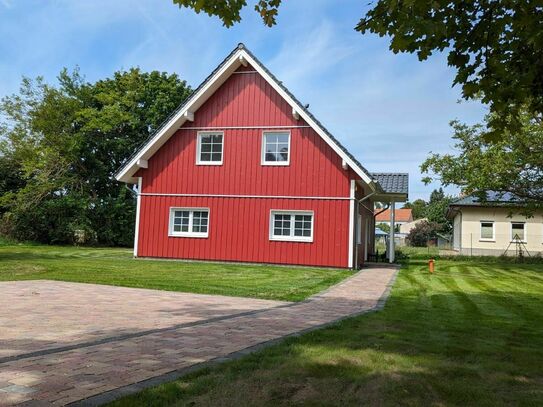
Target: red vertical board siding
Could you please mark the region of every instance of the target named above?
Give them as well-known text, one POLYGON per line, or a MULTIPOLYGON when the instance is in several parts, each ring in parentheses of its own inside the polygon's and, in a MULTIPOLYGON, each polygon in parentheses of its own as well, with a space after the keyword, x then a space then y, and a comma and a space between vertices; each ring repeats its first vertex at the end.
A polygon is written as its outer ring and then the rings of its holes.
POLYGON ((214 260, 222 260, 348 267, 349 200, 335 198, 349 198, 351 173, 342 168, 342 160, 306 122, 292 118, 292 109, 268 83, 249 66, 237 70, 250 73, 234 74, 195 112, 195 121, 186 123, 148 160, 148 169, 141 169, 137 175, 142 177, 142 190, 139 231, 138 256, 214 260), (314 238, 312 243, 269 241, 269 219, 271 209, 314 210, 314 238), (171 207, 210 207, 209 238, 168 237, 169 212, 171 207), (290 166, 261 166, 262 143, 264 128, 277 131, 279 126, 290 133, 290 166), (196 166, 197 132, 209 128, 220 128, 224 132, 223 164, 218 166, 196 166), (270 197, 266 198, 247 198, 162 196, 157 194, 247 195, 270 197), (288 196, 305 198, 301 199, 283 199, 288 196))
POLYGON ((348 234, 342 224, 348 224, 349 201, 345 200, 306 200, 243 198, 184 197, 143 196, 141 202, 140 233, 138 255, 144 257, 155 257, 212 260, 221 260, 326 266, 335 267, 347 267, 348 234), (270 214, 271 209, 306 210, 314 210, 314 231, 313 242, 286 242, 269 240, 270 214), (209 234, 208 238, 168 237, 169 207, 205 207, 210 209, 209 226, 209 234), (329 222, 330 214, 339 222, 329 222))
POLYGON ((235 194, 294 196, 349 197, 349 172, 342 169, 341 160, 320 138, 311 128, 293 128, 289 129, 291 136, 290 166, 261 166, 263 129, 224 129, 224 149, 223 164, 215 166, 203 165, 196 165, 197 130, 179 130, 149 161, 149 168, 138 173, 143 177, 143 193, 160 193, 235 194))

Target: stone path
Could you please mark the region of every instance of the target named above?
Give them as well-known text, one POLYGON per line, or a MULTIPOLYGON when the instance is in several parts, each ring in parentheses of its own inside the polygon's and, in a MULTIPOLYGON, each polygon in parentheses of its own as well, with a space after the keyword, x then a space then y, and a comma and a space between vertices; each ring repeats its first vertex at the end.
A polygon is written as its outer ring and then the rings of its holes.
POLYGON ((156 384, 179 377, 195 367, 237 357, 288 336, 316 328, 350 316, 378 308, 384 301, 397 271, 395 267, 377 267, 363 270, 347 280, 303 302, 291 303, 243 298, 203 295, 85 284, 48 281, 0 282, 0 405, 14 405, 45 406, 70 404, 97 405, 156 384))

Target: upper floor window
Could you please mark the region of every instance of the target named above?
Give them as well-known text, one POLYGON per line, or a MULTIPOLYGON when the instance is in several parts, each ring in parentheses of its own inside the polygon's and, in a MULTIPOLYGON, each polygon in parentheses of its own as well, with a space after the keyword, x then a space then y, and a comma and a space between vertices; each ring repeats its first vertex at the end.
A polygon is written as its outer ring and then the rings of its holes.
POLYGON ((223 140, 224 136, 222 132, 199 132, 197 138, 197 164, 202 165, 221 165, 223 162, 223 140))
POLYGON ((492 221, 481 221, 480 224, 480 240, 484 240, 493 241, 495 240, 494 231, 494 222, 492 221))
POLYGON ((169 236, 198 237, 208 237, 209 208, 170 208, 169 236))
POLYGON ((511 222, 511 240, 513 241, 517 241, 526 242, 526 237, 525 230, 526 224, 523 222, 511 222))
POLYGON ((313 242, 313 212, 299 211, 287 211, 271 210, 270 227, 270 240, 298 241, 305 242, 313 242))
POLYGON ((262 165, 289 165, 290 155, 290 133, 283 131, 277 132, 264 132, 262 146, 262 165))

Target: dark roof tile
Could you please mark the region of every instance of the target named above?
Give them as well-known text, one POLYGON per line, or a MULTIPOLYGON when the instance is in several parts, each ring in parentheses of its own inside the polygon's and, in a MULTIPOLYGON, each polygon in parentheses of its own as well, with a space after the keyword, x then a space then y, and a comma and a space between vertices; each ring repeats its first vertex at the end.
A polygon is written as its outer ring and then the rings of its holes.
POLYGON ((371 175, 376 182, 380 185, 385 193, 394 194, 408 194, 409 180, 409 175, 406 173, 372 173, 371 175))

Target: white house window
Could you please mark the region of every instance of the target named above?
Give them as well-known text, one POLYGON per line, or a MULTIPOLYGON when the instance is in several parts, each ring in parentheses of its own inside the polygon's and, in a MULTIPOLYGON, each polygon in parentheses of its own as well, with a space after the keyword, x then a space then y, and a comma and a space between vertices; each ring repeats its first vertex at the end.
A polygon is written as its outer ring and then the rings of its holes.
POLYGON ((279 211, 271 210, 270 227, 270 240, 294 241, 307 242, 313 242, 313 212, 299 211, 279 211))
POLYGON ((205 208, 171 208, 170 213, 169 236, 195 237, 208 237, 209 219, 209 209, 205 208))
POLYGON ((264 132, 262 146, 262 165, 288 165, 290 158, 290 132, 264 132))
POLYGON ((495 240, 494 227, 494 222, 490 221, 481 221, 480 224, 480 240, 489 241, 493 241, 495 240))
POLYGON ((519 241, 526 242, 525 227, 526 226, 524 222, 512 222, 511 225, 511 240, 514 241, 519 241))
POLYGON ((204 165, 221 165, 223 162, 223 132, 199 132, 197 138, 197 164, 204 165))

